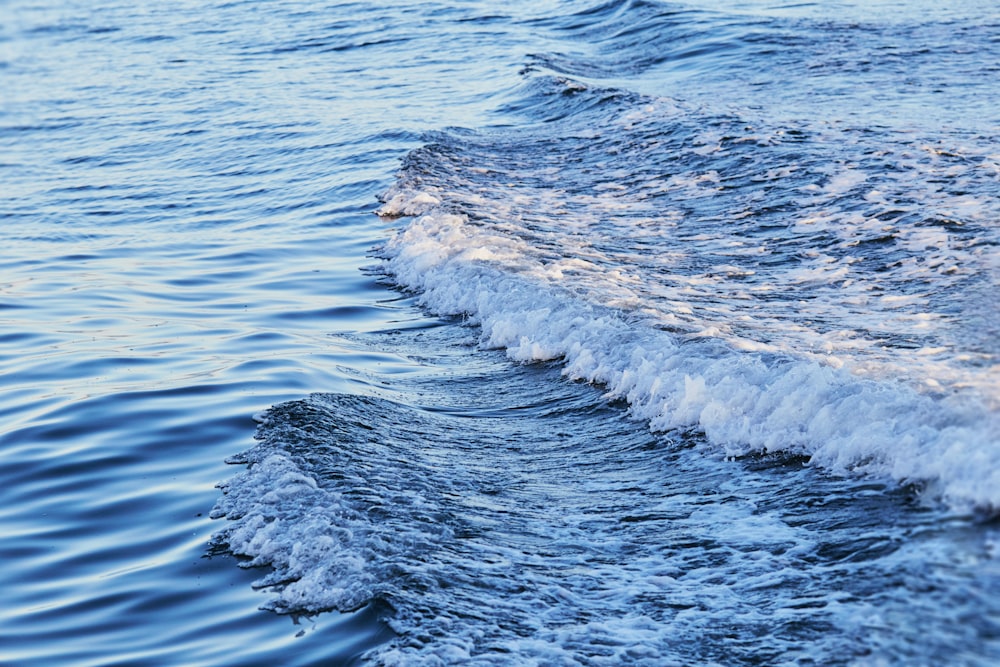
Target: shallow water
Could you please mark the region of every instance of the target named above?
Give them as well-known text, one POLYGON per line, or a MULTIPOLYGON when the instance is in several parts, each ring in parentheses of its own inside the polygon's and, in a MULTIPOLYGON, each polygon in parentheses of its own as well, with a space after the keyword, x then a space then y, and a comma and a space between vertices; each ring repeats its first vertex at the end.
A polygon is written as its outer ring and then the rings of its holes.
POLYGON ((1000 656, 998 540, 998 273, 997 13, 991 3, 773 7, 751 1, 721 11, 704 3, 407 3, 182 3, 164 7, 15 1, 0 4, 0 358, 2 578, 8 601, 0 612, 0 663, 21 665, 196 664, 993 664, 1000 656))

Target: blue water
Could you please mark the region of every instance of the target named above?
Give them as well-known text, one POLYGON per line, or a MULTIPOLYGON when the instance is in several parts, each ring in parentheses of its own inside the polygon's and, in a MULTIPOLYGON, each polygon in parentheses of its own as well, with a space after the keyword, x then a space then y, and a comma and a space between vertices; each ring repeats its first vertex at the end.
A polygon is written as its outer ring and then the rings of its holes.
POLYGON ((0 1, 0 406, 1 664, 107 664, 990 665, 1000 660, 1000 186, 1000 15, 992 2, 822 4, 607 2, 409 3, 185 2, 162 5, 0 1))

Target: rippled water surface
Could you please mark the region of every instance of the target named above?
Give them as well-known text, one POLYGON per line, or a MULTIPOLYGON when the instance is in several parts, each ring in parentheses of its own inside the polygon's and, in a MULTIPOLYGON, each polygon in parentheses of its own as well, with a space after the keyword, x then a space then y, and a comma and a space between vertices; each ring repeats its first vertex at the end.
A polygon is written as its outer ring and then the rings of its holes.
POLYGON ((190 2, 159 4, 0 1, 0 515, 2 579, 0 662, 14 665, 661 664, 993 664, 1000 659, 1000 416, 1000 203, 1000 128, 995 81, 1000 70, 1000 16, 992 2, 815 4, 611 2, 408 3, 190 2))

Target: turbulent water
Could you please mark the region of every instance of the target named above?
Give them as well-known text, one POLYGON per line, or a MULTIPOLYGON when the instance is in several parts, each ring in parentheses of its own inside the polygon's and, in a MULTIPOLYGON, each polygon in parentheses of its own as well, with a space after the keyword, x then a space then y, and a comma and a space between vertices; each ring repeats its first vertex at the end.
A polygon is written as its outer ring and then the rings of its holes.
POLYGON ((9 664, 982 665, 1000 662, 1000 97, 1000 15, 992 2, 815 4, 618 2, 300 3, 285 1, 137 6, 0 3, 0 214, 6 251, 0 265, 4 433, 0 439, 5 572, 0 661, 9 664))

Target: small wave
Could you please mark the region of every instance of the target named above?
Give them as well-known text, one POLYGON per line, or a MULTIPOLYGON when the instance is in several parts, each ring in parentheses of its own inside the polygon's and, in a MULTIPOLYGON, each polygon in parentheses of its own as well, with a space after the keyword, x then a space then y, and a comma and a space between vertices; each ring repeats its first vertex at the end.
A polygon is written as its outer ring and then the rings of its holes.
MULTIPOLYGON (((602 385, 657 430, 700 429, 721 453, 736 456, 752 451, 793 451, 828 469, 878 475, 926 486, 928 494, 958 506, 999 507, 1000 434, 996 300, 996 204, 990 196, 997 178, 995 140, 973 131, 919 131, 804 119, 794 124, 746 109, 724 111, 559 77, 532 75, 505 109, 525 114, 522 126, 486 132, 441 133, 407 157, 394 187, 384 194, 381 216, 414 216, 382 250, 383 270, 433 312, 463 315, 481 326, 483 345, 500 348, 519 361, 561 359, 566 375, 602 385)), ((618 21, 617 12, 605 6, 601 20, 618 21)))
POLYGON ((401 286, 420 292, 420 302, 433 312, 469 315, 481 328, 482 345, 505 349, 512 359, 525 362, 562 359, 567 376, 604 385, 610 398, 626 398, 633 413, 660 431, 697 428, 726 455, 737 456, 753 451, 790 452, 808 456, 813 462, 838 472, 851 471, 890 476, 900 482, 927 483, 933 493, 955 503, 1000 508, 1000 451, 995 447, 1000 421, 984 406, 924 395, 899 382, 867 380, 828 365, 779 354, 745 352, 713 339, 687 339, 647 326, 614 309, 594 305, 562 291, 494 268, 494 259, 518 257, 517 241, 492 235, 467 223, 463 216, 437 210, 414 220, 384 248, 385 268, 401 286))
MULTIPOLYGON (((230 519, 217 537, 219 544, 269 571, 256 583, 272 595, 269 608, 292 615, 364 607, 384 620, 396 634, 363 656, 372 665, 508 664, 635 665, 789 663, 844 664, 877 656, 899 660, 946 659, 960 646, 969 650, 969 664, 983 664, 996 643, 989 620, 979 624, 980 640, 970 639, 966 618, 996 607, 990 542, 957 540, 965 523, 907 502, 905 494, 868 481, 824 476, 794 457, 767 457, 726 463, 705 455, 703 440, 696 434, 652 435, 586 385, 560 381, 557 368, 547 365, 471 364, 467 357, 459 370, 399 392, 391 399, 327 393, 277 405, 261 416, 257 445, 235 461, 249 466, 226 484, 212 516, 230 519), (937 588, 935 595, 919 595, 929 578, 937 588)), ((500 357, 467 349, 463 356, 500 357)))

